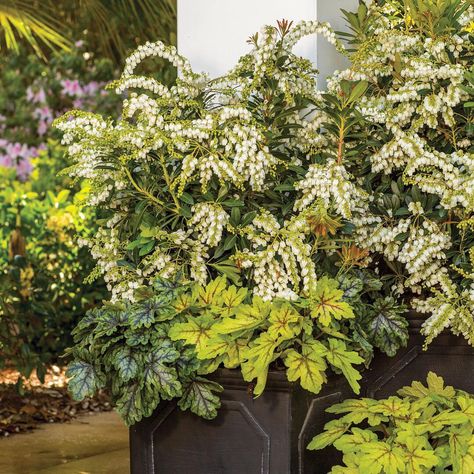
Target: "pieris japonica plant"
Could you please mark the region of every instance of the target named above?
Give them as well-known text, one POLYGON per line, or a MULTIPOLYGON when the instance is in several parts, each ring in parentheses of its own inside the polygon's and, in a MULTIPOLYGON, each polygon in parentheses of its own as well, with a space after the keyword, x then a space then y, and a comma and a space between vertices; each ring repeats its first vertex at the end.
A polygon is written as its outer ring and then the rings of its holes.
POLYGON ((368 269, 369 253, 356 244, 353 220, 367 211, 372 199, 344 165, 346 157, 357 155, 364 144, 355 140, 361 129, 362 116, 355 106, 368 85, 364 81, 340 80, 338 94, 325 94, 318 90, 314 65, 291 52, 294 45, 305 34, 320 33, 343 52, 334 32, 325 24, 304 21, 294 26, 283 20, 277 27, 267 26, 249 40, 252 49, 225 76, 212 80, 191 70, 189 62, 163 43, 145 44, 128 58, 121 79, 112 85, 118 94, 126 93, 121 117, 116 120, 89 113, 71 112, 57 122, 73 163, 68 173, 89 182, 92 190, 88 203, 100 209, 103 216, 98 233, 87 243, 98 262, 96 273, 104 275, 112 295, 111 302, 89 313, 75 330, 76 346, 71 349, 70 386, 76 398, 84 397, 107 385, 128 424, 150 415, 161 399, 179 398, 179 405, 210 419, 217 414, 219 385, 203 377, 221 366, 241 369, 244 379, 254 384, 253 392, 257 396, 263 392, 270 367, 287 371, 288 379, 317 394, 331 371, 343 374, 356 393, 359 389, 357 365, 370 360, 374 346, 391 355, 408 340, 403 308, 388 294, 376 274, 368 269), (167 58, 180 71, 176 83, 169 87, 137 72, 142 60, 156 56, 167 58))
MULTIPOLYGON (((409 300, 416 311, 428 314, 423 330, 428 343, 447 327, 474 344, 473 227, 474 198, 473 135, 473 98, 474 8, 468 0, 392 0, 360 4, 357 13, 345 13, 352 32, 345 35, 354 47, 351 56, 351 67, 335 75, 331 81, 330 92, 334 95, 340 94, 345 80, 363 80, 367 86, 356 107, 366 120, 359 137, 364 137, 365 148, 352 155, 346 153, 341 171, 347 189, 356 185, 371 195, 371 200, 354 218, 356 241, 360 247, 371 251, 373 263, 379 266, 382 278, 391 279, 394 291, 409 300), (346 178, 352 174, 356 179, 346 178)), ((320 176, 329 176, 333 169, 327 165, 320 176)), ((360 206, 362 199, 353 199, 360 206)))

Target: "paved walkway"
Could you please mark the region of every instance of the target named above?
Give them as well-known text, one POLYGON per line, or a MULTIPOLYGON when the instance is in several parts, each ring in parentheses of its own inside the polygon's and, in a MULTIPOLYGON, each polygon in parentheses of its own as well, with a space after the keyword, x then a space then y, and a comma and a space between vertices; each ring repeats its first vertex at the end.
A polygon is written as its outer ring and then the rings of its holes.
POLYGON ((20 434, 7 438, 0 439, 0 474, 129 474, 128 431, 114 411, 81 417, 71 423, 43 425, 32 433, 20 434))

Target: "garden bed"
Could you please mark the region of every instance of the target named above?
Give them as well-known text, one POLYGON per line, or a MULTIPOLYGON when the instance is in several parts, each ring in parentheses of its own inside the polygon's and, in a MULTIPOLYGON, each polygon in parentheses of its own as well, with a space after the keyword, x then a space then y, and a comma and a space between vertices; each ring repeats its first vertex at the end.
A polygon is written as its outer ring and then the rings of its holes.
POLYGON ((35 375, 25 381, 21 391, 18 389, 17 382, 19 375, 18 371, 8 369, 0 372, 0 437, 33 430, 40 424, 45 423, 68 422, 80 415, 111 410, 110 398, 101 391, 93 398, 81 401, 74 401, 67 390, 67 380, 64 369, 55 367, 47 372, 44 383, 41 383, 35 375))

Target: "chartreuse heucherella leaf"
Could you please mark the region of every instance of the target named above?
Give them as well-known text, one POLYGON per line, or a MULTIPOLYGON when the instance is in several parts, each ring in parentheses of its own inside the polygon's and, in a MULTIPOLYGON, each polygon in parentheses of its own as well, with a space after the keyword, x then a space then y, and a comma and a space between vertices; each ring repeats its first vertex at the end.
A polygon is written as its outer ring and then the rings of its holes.
POLYGON ((287 376, 289 381, 296 381, 299 379, 302 387, 307 390, 314 393, 319 393, 323 384, 327 381, 325 372, 327 365, 324 357, 327 353, 326 347, 319 341, 314 340, 312 341, 306 341, 301 348, 301 353, 292 348, 287 352, 284 358, 284 362, 287 367, 287 376))
POLYGON ((343 416, 326 423, 323 432, 317 435, 308 446, 309 449, 323 449, 331 444, 343 454, 343 464, 334 466, 331 473, 406 474, 454 473, 459 474, 472 474, 474 470, 474 426, 471 416, 471 411, 474 404, 474 396, 445 385, 442 378, 430 372, 427 377, 427 386, 419 382, 413 382, 411 386, 400 389, 397 396, 391 396, 386 399, 376 400, 367 398, 348 400, 330 407, 327 412, 343 416))
POLYGON ((174 324, 169 332, 170 338, 175 341, 179 340, 183 340, 188 344, 195 345, 198 351, 210 337, 211 329, 213 322, 211 315, 204 314, 203 316, 193 317, 188 318, 187 322, 174 324))
POLYGON ((318 281, 315 288, 310 294, 311 308, 311 316, 318 319, 323 326, 329 326, 332 320, 349 319, 355 318, 355 316, 351 307, 347 302, 343 301, 344 292, 338 288, 338 283, 334 280, 324 277, 318 281))
POLYGON ((356 352, 347 350, 347 346, 345 342, 332 338, 328 339, 328 340, 328 346, 326 356, 327 361, 333 366, 342 371, 355 393, 359 393, 360 389, 360 386, 358 382, 362 377, 360 373, 352 366, 363 363, 363 358, 359 356, 356 352))

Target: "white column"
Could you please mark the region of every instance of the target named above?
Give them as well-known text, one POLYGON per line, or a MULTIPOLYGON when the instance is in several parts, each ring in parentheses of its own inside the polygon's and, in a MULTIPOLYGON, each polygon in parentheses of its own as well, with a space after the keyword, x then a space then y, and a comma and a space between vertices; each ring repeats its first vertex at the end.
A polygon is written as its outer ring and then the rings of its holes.
MULTIPOLYGON (((178 0, 178 48, 181 54, 189 58, 193 67, 198 72, 207 71, 213 78, 223 74, 234 65, 237 59, 251 48, 246 42, 247 38, 260 29, 263 24, 276 24, 277 20, 285 19, 294 21, 316 19, 320 21, 329 21, 335 30, 345 30, 345 25, 339 9, 356 10, 358 0, 178 0)), ((302 39, 295 49, 296 53, 312 60, 320 71, 320 86, 325 85, 325 78, 335 70, 345 67, 345 60, 337 51, 323 39, 313 36, 302 39)))

